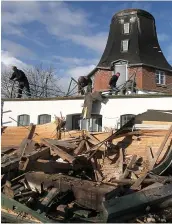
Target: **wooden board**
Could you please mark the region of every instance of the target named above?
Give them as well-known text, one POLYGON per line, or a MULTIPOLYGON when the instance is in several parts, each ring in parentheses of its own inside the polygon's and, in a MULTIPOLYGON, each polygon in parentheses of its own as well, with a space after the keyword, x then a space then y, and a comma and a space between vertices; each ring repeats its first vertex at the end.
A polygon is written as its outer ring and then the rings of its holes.
MULTIPOLYGON (((10 127, 10 126, 5 129, 4 130, 1 136, 1 148, 14 145, 20 145, 23 139, 27 137, 29 133, 29 126, 24 127, 18 126, 20 127, 10 127)), ((56 132, 56 124, 52 123, 48 123, 46 124, 40 125, 36 125, 35 131, 32 139, 37 142, 40 142, 41 138, 52 138, 52 137, 56 132)))
POLYGON ((159 125, 171 125, 172 124, 172 120, 171 122, 159 121, 142 121, 142 124, 146 124, 159 125))

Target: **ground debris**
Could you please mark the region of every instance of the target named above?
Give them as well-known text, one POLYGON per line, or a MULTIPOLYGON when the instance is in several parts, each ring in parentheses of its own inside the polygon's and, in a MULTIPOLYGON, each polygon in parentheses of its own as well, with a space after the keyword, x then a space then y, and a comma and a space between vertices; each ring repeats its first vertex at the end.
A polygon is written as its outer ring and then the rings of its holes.
MULTIPOLYGON (((104 133, 90 133, 84 130, 80 131, 74 136, 70 134, 66 136, 61 134, 59 126, 57 129, 58 134, 53 138, 44 138, 38 142, 31 140, 35 130, 32 125, 30 133, 18 146, 6 147, 1 151, 2 158, 1 162, 2 172, 1 180, 2 186, 1 191, 8 199, 12 205, 9 209, 13 210, 20 203, 22 211, 27 208, 32 216, 42 220, 46 217, 52 222, 119 222, 123 221, 127 222, 144 223, 163 223, 172 221, 171 213, 172 201, 172 173, 170 169, 171 163, 172 141, 170 141, 172 128, 165 132, 164 136, 159 143, 159 147, 150 146, 150 142, 157 141, 158 130, 131 131, 131 130, 126 131, 127 124, 116 132, 104 133), (154 202, 158 202, 158 208, 154 202), (139 211, 137 216, 135 210, 139 211), (155 212, 156 208, 159 212, 155 212)), ((58 117, 58 125, 62 123, 58 117)), ((2 206, 6 206, 4 200, 2 206)))

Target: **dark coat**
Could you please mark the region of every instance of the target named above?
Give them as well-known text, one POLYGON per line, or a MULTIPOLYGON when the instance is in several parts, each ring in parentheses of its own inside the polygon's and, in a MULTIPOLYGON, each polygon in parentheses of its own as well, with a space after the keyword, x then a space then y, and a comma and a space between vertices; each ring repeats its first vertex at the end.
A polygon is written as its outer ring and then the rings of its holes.
POLYGON ((110 80, 109 83, 110 86, 116 87, 116 84, 119 77, 115 75, 113 75, 110 80))
POLYGON ((80 76, 78 80, 78 84, 82 87, 86 87, 88 85, 92 85, 92 81, 91 78, 89 78, 85 76, 80 76))
POLYGON ((24 83, 28 82, 27 78, 25 74, 22 70, 16 69, 18 70, 14 71, 10 79, 10 80, 14 80, 14 79, 19 82, 24 82, 24 83))

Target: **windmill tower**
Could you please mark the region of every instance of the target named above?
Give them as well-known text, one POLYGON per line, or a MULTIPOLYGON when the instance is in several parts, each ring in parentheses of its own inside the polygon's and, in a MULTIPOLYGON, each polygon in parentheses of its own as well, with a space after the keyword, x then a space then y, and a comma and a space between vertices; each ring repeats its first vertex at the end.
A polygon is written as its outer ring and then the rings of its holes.
POLYGON ((118 81, 118 85, 120 85, 126 81, 135 73, 136 77, 137 86, 140 90, 145 91, 149 91, 157 89, 157 91, 161 91, 162 87, 166 88, 172 81, 172 67, 167 61, 162 52, 158 40, 156 30, 155 20, 153 16, 148 12, 143 10, 137 9, 127 9, 117 13, 113 16, 111 21, 109 34, 106 46, 101 58, 95 70, 88 75, 95 77, 94 78, 94 91, 98 91, 108 89, 108 84, 112 74, 120 71, 121 75, 118 81))

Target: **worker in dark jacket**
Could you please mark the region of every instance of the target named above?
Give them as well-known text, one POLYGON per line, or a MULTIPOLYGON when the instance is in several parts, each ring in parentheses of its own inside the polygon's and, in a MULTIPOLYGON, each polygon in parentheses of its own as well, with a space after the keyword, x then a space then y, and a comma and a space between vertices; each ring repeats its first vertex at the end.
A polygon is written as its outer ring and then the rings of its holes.
POLYGON ((116 84, 120 75, 120 74, 118 71, 116 74, 112 76, 109 82, 109 87, 110 85, 111 89, 116 89, 116 84))
POLYGON ((92 92, 92 82, 91 78, 90 78, 86 76, 80 76, 78 79, 78 94, 84 95, 84 89, 83 88, 87 86, 87 93, 90 92, 92 92))
POLYGON ((25 74, 22 70, 17 69, 16 65, 15 67, 14 65, 12 68, 14 72, 13 73, 10 79, 11 80, 17 81, 19 83, 18 90, 18 94, 17 98, 21 98, 22 96, 23 89, 26 88, 26 93, 28 97, 31 97, 30 89, 28 80, 25 74))

